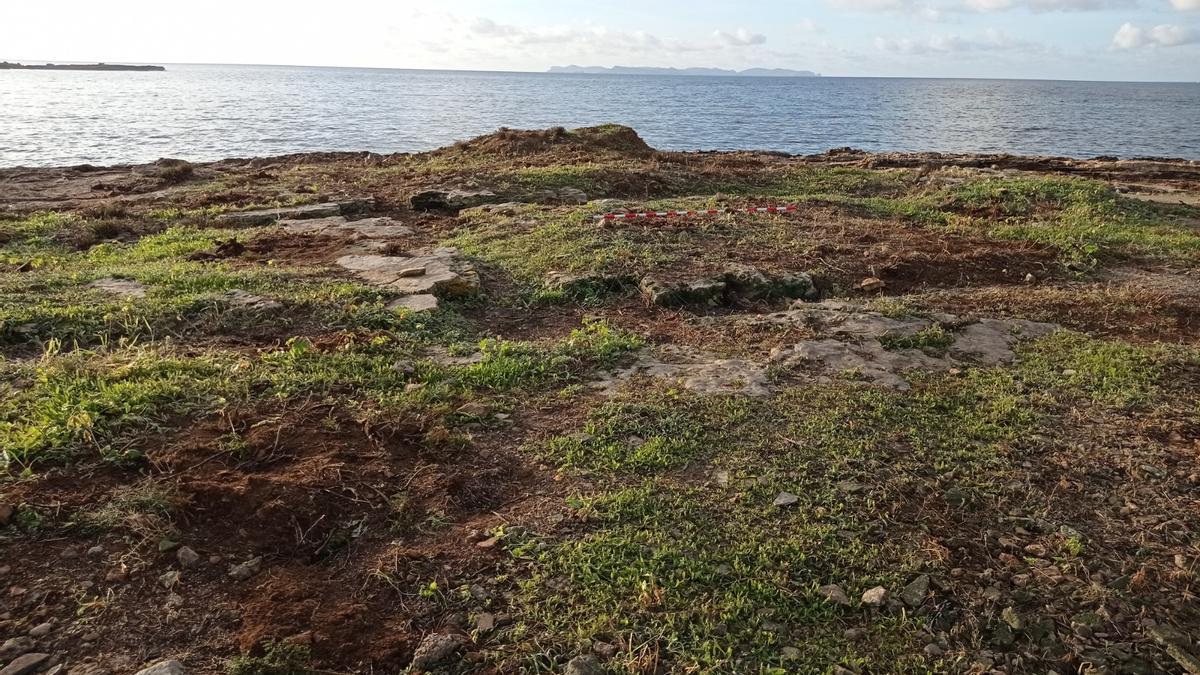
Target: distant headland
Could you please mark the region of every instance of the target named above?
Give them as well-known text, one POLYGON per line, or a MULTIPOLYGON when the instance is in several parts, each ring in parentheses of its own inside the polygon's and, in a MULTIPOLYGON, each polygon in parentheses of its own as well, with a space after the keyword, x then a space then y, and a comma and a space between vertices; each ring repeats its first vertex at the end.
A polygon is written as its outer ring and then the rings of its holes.
POLYGON ((0 70, 70 70, 93 71, 165 71, 164 66, 150 65, 129 65, 98 63, 94 64, 55 64, 29 65, 4 61, 0 63, 0 70))
POLYGON ((710 76, 741 77, 821 77, 817 72, 801 70, 754 68, 740 71, 715 68, 690 68, 628 67, 621 66, 609 67, 590 67, 570 65, 550 67, 548 73, 640 75, 710 76))

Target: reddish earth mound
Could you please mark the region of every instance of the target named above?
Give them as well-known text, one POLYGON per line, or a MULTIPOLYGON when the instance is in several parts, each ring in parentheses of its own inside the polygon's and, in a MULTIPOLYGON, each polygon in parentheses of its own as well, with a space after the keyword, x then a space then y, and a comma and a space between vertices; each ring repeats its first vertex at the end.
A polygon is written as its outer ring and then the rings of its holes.
POLYGON ((494 133, 456 144, 451 149, 456 152, 500 156, 527 155, 548 153, 583 154, 613 153, 641 157, 650 155, 655 152, 632 128, 618 125, 604 125, 577 129, 569 131, 561 126, 545 130, 516 130, 503 128, 494 133))

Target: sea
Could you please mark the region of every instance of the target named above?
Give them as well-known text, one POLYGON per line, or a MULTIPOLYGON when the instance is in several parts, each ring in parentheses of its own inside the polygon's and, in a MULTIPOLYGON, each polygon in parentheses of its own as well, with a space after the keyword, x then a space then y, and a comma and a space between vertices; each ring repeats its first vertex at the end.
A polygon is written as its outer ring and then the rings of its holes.
POLYGON ((166 72, 0 71, 0 167, 143 163, 164 157, 201 161, 315 151, 413 152, 432 149, 498 129, 568 127, 618 123, 634 127, 649 144, 661 150, 762 150, 813 154, 840 146, 875 151, 926 151, 1070 156, 1168 157, 1200 159, 1200 83, 1164 83, 898 78, 665 76, 431 71, 381 69, 167 64, 166 72))

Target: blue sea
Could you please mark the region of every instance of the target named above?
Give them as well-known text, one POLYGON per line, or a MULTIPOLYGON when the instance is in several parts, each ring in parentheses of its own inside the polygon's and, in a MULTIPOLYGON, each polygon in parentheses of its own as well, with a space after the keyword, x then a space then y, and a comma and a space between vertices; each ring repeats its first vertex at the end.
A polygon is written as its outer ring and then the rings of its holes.
POLYGON ((167 72, 0 71, 0 166, 109 165, 175 157, 196 161, 326 150, 367 150, 382 153, 426 150, 505 127, 519 128, 572 127, 612 122, 633 126, 653 147, 670 150, 758 149, 810 154, 845 145, 873 151, 996 152, 1090 157, 1099 155, 1200 158, 1200 83, 1113 83, 1058 81, 855 78, 764 78, 549 74, 246 66, 167 65, 167 72))

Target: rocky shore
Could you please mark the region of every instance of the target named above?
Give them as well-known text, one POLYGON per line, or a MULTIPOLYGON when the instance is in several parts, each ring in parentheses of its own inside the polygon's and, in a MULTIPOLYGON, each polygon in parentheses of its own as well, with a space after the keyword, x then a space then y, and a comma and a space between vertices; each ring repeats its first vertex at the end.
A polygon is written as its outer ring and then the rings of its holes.
POLYGON ((1198 673, 1196 578, 1200 556, 1200 163, 1179 160, 868 153, 845 148, 818 155, 657 152, 626 127, 505 131, 422 154, 335 153, 130 166, 0 170, 0 674, 447 673, 1198 673), (603 213, 694 212, 693 216, 605 219, 603 213))

